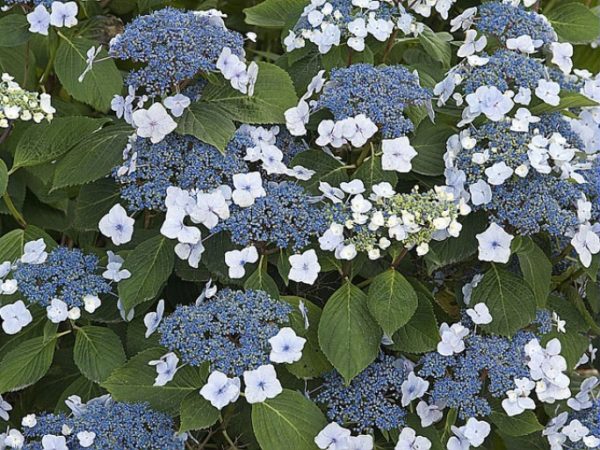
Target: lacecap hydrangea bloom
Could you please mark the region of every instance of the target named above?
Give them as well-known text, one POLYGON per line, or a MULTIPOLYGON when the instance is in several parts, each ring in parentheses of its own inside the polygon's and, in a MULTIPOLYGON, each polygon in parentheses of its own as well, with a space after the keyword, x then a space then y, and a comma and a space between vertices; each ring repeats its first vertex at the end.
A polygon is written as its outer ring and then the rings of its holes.
POLYGON ((211 371, 217 370, 230 375, 240 376, 244 372, 269 363, 270 348, 268 340, 277 334, 279 330, 288 320, 291 309, 290 305, 272 298, 266 292, 253 290, 239 291, 224 289, 211 298, 205 299, 194 305, 179 305, 172 314, 165 318, 159 329, 161 345, 179 354, 183 362, 197 367, 205 362, 210 362, 211 371))
POLYGON ((28 121, 32 120, 38 124, 44 120, 51 121, 56 111, 51 105, 51 99, 50 95, 45 93, 41 94, 26 91, 7 73, 3 73, 0 82, 0 129, 4 129, 10 126, 11 121, 17 120, 28 121))
POLYGON ((45 450, 49 448, 80 450, 86 449, 99 450, 111 449, 118 450, 183 450, 185 444, 184 439, 177 435, 173 419, 163 412, 152 410, 147 403, 131 403, 115 402, 108 395, 88 401, 85 405, 81 403, 79 397, 69 397, 67 403, 73 411, 70 415, 62 413, 55 414, 51 413, 34 416, 36 424, 30 427, 25 426, 22 431, 26 441, 21 448, 25 450, 45 450), (56 447, 49 447, 48 441, 55 442, 56 447))
POLYGON ((151 95, 163 94, 186 80, 193 79, 198 73, 216 72, 216 62, 225 46, 239 56, 243 56, 243 38, 239 33, 226 29, 221 18, 208 13, 183 11, 172 8, 165 8, 151 14, 138 17, 126 26, 124 32, 112 40, 109 52, 114 58, 126 60, 145 65, 141 68, 130 71, 126 79, 126 85, 144 89, 151 95))

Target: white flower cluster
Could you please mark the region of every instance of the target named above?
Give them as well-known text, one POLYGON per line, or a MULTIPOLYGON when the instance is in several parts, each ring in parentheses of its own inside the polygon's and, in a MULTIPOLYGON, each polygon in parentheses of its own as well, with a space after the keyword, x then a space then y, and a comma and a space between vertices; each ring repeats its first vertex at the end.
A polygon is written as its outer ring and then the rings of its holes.
POLYGON ((328 230, 318 239, 322 250, 335 252, 335 258, 343 260, 353 260, 360 251, 366 251, 370 259, 378 259, 382 256, 381 251, 387 250, 395 240, 408 250, 416 247, 418 255, 425 255, 429 250, 429 243, 432 239, 440 241, 452 236, 457 238, 463 226, 458 222, 458 216, 470 212, 467 208, 460 209, 455 205, 453 197, 440 187, 420 195, 417 186, 411 194, 397 194, 389 183, 385 182, 375 184, 368 199, 363 196, 366 190, 362 181, 358 179, 341 183, 339 188, 333 187, 325 182, 321 182, 319 187, 324 197, 348 211, 349 216, 344 223, 332 222, 328 230))
POLYGON ((0 128, 8 128, 10 125, 10 121, 19 120, 28 121, 32 120, 38 124, 45 119, 51 121, 56 110, 51 105, 51 98, 49 94, 41 93, 29 92, 25 90, 7 73, 3 73, 0 82, 0 128))
POLYGON ((216 66, 226 80, 228 80, 233 88, 251 97, 253 96, 259 68, 257 63, 253 61, 248 65, 241 59, 237 55, 233 54, 230 48, 224 47, 217 61, 216 66))
MULTIPOLYGON (((352 0, 350 5, 340 5, 341 2, 321 0, 311 0, 310 4, 305 7, 300 20, 301 26, 296 26, 294 30, 290 30, 283 42, 288 52, 305 47, 307 40, 317 46, 319 52, 323 54, 327 53, 335 46, 341 46, 343 38, 348 47, 361 53, 365 48, 365 39, 371 36, 378 41, 383 42, 387 41, 395 32, 400 31, 406 35, 412 35, 416 36, 423 31, 424 25, 416 21, 415 17, 397 2, 390 0, 352 0)), ((408 8, 421 16, 429 17, 433 8, 440 13, 443 18, 447 18, 449 10, 456 0, 419 0, 410 2, 408 8)))
POLYGON ((543 402, 548 403, 553 403, 557 400, 563 400, 567 399, 571 396, 571 392, 569 388, 570 380, 568 376, 564 373, 567 369, 567 364, 565 358, 560 355, 561 349, 561 344, 559 340, 555 338, 547 343, 546 348, 542 347, 537 339, 532 339, 525 347, 525 352, 529 359, 528 364, 531 379, 536 382, 535 389, 538 399, 543 402))

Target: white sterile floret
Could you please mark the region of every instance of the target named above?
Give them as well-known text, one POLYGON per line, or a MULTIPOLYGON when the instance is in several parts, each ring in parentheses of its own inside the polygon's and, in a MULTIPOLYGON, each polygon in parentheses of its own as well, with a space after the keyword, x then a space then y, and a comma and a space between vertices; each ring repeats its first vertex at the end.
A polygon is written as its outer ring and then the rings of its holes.
POLYGON ((408 137, 405 136, 394 139, 384 139, 382 142, 382 166, 383 170, 393 170, 402 173, 407 173, 412 170, 412 166, 411 162, 413 158, 417 156, 417 152, 410 144, 408 137))
POLYGON ((132 114, 133 123, 136 128, 136 132, 139 137, 150 138, 150 141, 155 144, 161 141, 177 127, 177 123, 172 118, 161 103, 155 103, 148 109, 139 109, 132 114))
POLYGON ((289 262, 291 266, 289 274, 289 279, 293 281, 299 282, 311 285, 315 282, 321 269, 316 252, 312 248, 299 255, 293 255, 289 257, 289 262))
POLYGON ((476 53, 484 49, 487 44, 487 39, 484 35, 477 39, 477 31, 473 30, 467 30, 466 33, 464 42, 459 49, 457 53, 457 57, 467 57, 476 53))
POLYGON ((272 337, 268 340, 271 346, 271 350, 269 360, 275 363, 286 363, 290 364, 300 360, 302 356, 302 351, 306 342, 305 338, 297 336, 293 329, 288 327, 285 327, 279 330, 278 334, 272 337))
POLYGON ((177 366, 179 359, 175 353, 169 352, 161 357, 159 360, 152 360, 148 362, 148 365, 155 366, 156 371, 157 375, 154 382, 153 386, 164 386, 173 379, 178 369, 177 366))
POLYGON ((105 236, 111 239, 114 245, 119 245, 127 243, 131 240, 133 234, 135 219, 128 217, 126 210, 119 204, 115 204, 106 215, 102 217, 98 224, 100 232, 105 236))
POLYGON ((255 246, 250 246, 240 250, 233 250, 225 253, 225 262, 229 269, 228 273, 230 278, 235 279, 243 278, 246 272, 245 267, 246 264, 252 264, 258 261, 258 253, 255 246))
POLYGON ((496 86, 480 86, 474 93, 466 95, 466 101, 469 106, 464 112, 470 120, 483 113, 488 119, 497 122, 501 120, 512 110, 514 103, 508 91, 503 94, 496 86))
POLYGON ((228 378, 227 375, 219 371, 213 371, 208 378, 207 382, 200 391, 200 395, 209 402, 216 408, 220 410, 229 404, 235 402, 239 398, 240 392, 240 380, 238 377, 232 378, 228 378))
POLYGON ((560 91, 560 85, 556 82, 540 79, 536 88, 535 93, 537 97, 546 103, 552 106, 558 106, 560 103, 560 99, 559 95, 560 91))
POLYGON ((118 282, 124 279, 127 279, 131 277, 131 272, 126 269, 121 269, 124 262, 124 259, 120 256, 109 250, 107 251, 108 261, 106 269, 103 273, 102 276, 106 279, 116 282, 118 282))
POLYGON ((319 190, 323 193, 324 197, 330 200, 334 203, 341 203, 345 196, 344 192, 340 189, 332 186, 327 182, 319 181, 319 190))
POLYGON ((345 450, 347 446, 347 442, 351 435, 351 431, 342 427, 334 421, 322 429, 315 438, 314 441, 319 448, 323 450, 345 450))
POLYGON ((488 203, 492 200, 492 193, 490 185, 485 181, 480 179, 469 187, 469 191, 471 195, 471 201, 475 206, 484 205, 488 203))
POLYGON ((514 380, 516 388, 506 392, 507 398, 502 401, 502 407, 507 414, 512 417, 520 414, 527 410, 534 410, 536 406, 534 400, 529 397, 531 391, 535 388, 536 384, 528 378, 518 378, 514 380))
POLYGON ((359 435, 357 436, 350 436, 347 441, 345 449, 348 450, 373 450, 374 446, 373 437, 370 435, 359 435))
POLYGON ((442 406, 435 404, 429 404, 425 401, 420 401, 417 405, 416 412, 421 422, 421 426, 425 428, 439 421, 443 418, 443 412, 444 408, 442 406))
POLYGON ((471 308, 466 310, 467 314, 476 325, 483 325, 491 323, 493 319, 490 313, 489 309, 485 303, 478 303, 471 308))
POLYGON ((171 112, 174 117, 181 117, 185 109, 190 106, 191 102, 190 98, 182 94, 176 94, 176 95, 168 97, 162 102, 171 112))
POLYGON ((165 301, 162 298, 157 305, 156 311, 152 311, 148 313, 144 316, 143 322, 146 327, 145 338, 147 338, 153 334, 157 329, 161 322, 164 314, 165 301))
POLYGON ((528 364, 531 378, 536 382, 536 393, 539 400, 546 403, 553 403, 557 400, 563 400, 569 398, 571 394, 569 387, 570 381, 569 377, 564 373, 567 369, 567 364, 565 358, 560 355, 561 349, 561 344, 559 340, 555 338, 547 343, 546 348, 542 347, 537 339, 533 339, 525 345, 525 352, 529 359, 528 364))
POLYGON ((85 311, 91 314, 95 312, 97 308, 101 307, 101 300, 98 296, 94 295, 88 295, 90 294, 83 296, 84 307, 85 311))
POLYGON ((574 419, 570 423, 563 428, 561 432, 567 436, 571 442, 578 442, 582 440, 586 436, 589 434, 590 430, 579 421, 579 420, 574 419))
POLYGON ((402 397, 401 402, 402 406, 406 406, 410 404, 413 400, 418 399, 424 396, 427 391, 429 387, 429 382, 418 376, 412 370, 408 376, 406 380, 401 384, 402 397))
POLYGON ((82 431, 77 433, 77 438, 80 446, 84 448, 87 448, 92 446, 94 442, 96 435, 96 433, 91 431, 82 431))
POLYGON ((53 1, 51 7, 50 24, 57 27, 65 27, 70 28, 78 24, 78 22, 76 17, 78 12, 78 7, 77 3, 73 1, 67 2, 53 1))
POLYGON ((186 225, 184 221, 187 216, 185 210, 176 208, 168 208, 165 219, 160 229, 161 234, 170 239, 177 239, 180 243, 193 244, 198 243, 201 239, 201 231, 196 227, 186 225))
POLYGON ((550 46, 553 54, 552 63, 556 64, 564 73, 568 75, 571 71, 573 67, 572 57, 573 55, 573 45, 567 42, 564 43, 554 42, 550 44, 550 46))
POLYGON ((232 199, 235 204, 241 207, 247 207, 254 204, 256 198, 262 197, 266 196, 266 192, 263 187, 261 174, 258 172, 251 172, 247 173, 242 173, 233 175, 233 183, 235 188, 232 193, 232 199))
POLYGON ((37 419, 35 414, 29 414, 24 416, 20 424, 24 427, 31 428, 36 426, 37 424, 37 419))
POLYGON ((360 194, 366 191, 363 181, 359 179, 356 179, 349 182, 344 182, 340 183, 340 188, 345 192, 352 195, 360 194))
POLYGON ((476 235, 479 244, 478 248, 479 254, 478 258, 481 261, 505 263, 509 261, 511 253, 511 245, 513 238, 515 237, 504 231, 504 229, 495 223, 491 223, 489 227, 482 233, 476 235))
POLYGON ((187 260, 189 265, 194 268, 198 268, 200 260, 205 248, 201 241, 194 244, 178 243, 175 247, 175 252, 178 257, 183 260, 187 260))
POLYGON ((50 305, 46 307, 47 315, 48 319, 53 323, 60 323, 68 319, 68 307, 66 303, 58 298, 51 299, 50 305))
POLYGON ((517 132, 529 132, 529 125, 531 124, 540 122, 540 118, 532 115, 528 109, 524 108, 519 108, 516 113, 514 118, 512 119, 511 130, 517 132))
POLYGON ((523 53, 527 54, 531 54, 536 52, 538 48, 543 45, 543 41, 539 40, 534 40, 528 35, 522 35, 516 38, 510 38, 506 40, 506 45, 508 49, 512 50, 516 50, 523 53))
POLYGON ((267 399, 274 398, 284 391, 278 378, 273 365, 268 365, 263 365, 254 370, 244 372, 243 376, 245 385, 245 397, 248 403, 259 403, 263 402, 267 399))
POLYGON ((30 241, 25 244, 23 248, 23 254, 20 259, 21 262, 27 264, 41 264, 45 262, 47 258, 48 254, 45 250, 46 246, 44 239, 41 238, 34 241, 30 241))
POLYGON ((198 223, 206 226, 209 230, 213 228, 218 224, 219 220, 226 220, 230 215, 229 206, 225 197, 220 190, 216 190, 210 193, 198 193, 196 197, 196 204, 190 208, 190 218, 194 223, 198 223))
POLYGON ((422 436, 418 436, 415 430, 409 427, 404 427, 401 432, 394 450, 429 450, 432 445, 431 441, 427 438, 422 436))
POLYGON ((596 232, 594 227, 586 224, 580 225, 578 230, 571 240, 571 244, 578 254, 582 264, 586 267, 590 267, 592 260, 592 256, 600 253, 600 238, 596 232))
POLYGON ((11 335, 19 333, 23 328, 32 322, 33 318, 30 312, 26 307, 22 300, 19 300, 14 303, 5 305, 0 308, 0 317, 2 320, 2 328, 5 333, 11 335))
POLYGON ((440 327, 440 331, 441 341, 438 343, 437 348, 438 353, 443 356, 449 356, 460 353, 465 350, 464 338, 469 334, 469 330, 459 323, 456 323, 451 326, 444 322, 440 327))
POLYGON ((50 14, 44 5, 40 4, 31 12, 27 14, 26 18, 30 25, 29 30, 32 33, 36 33, 41 34, 47 36, 50 23, 50 14))

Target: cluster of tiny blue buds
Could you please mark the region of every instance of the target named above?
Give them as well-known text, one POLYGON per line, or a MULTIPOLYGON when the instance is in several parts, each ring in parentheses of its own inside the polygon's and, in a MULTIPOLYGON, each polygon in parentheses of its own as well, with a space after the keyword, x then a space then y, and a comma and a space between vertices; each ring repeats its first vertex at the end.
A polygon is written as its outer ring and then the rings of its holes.
POLYGON ((489 59, 488 63, 483 66, 474 66, 466 65, 461 67, 457 72, 464 80, 462 85, 465 94, 474 93, 480 86, 494 86, 502 92, 512 89, 515 93, 521 88, 527 88, 534 92, 540 79, 546 79, 546 73, 551 80, 559 84, 563 90, 578 91, 582 82, 565 77, 563 73, 554 68, 547 67, 539 60, 520 53, 508 50, 501 49, 488 56, 481 54, 489 59))
MULTIPOLYGON (((577 210, 577 201, 585 193, 589 194, 592 187, 586 184, 577 184, 561 178, 556 174, 541 174, 532 168, 525 178, 514 176, 501 185, 492 186, 492 201, 484 205, 475 207, 490 211, 497 223, 507 223, 518 230, 520 234, 529 235, 537 233, 543 230, 555 236, 563 236, 569 228, 578 225, 577 210)), ((455 163, 456 168, 465 172, 468 185, 487 178, 483 170, 498 162, 504 162, 511 167, 517 167, 522 164, 528 165, 528 146, 533 136, 529 133, 515 132, 510 129, 510 121, 488 122, 482 126, 472 129, 472 137, 477 140, 477 144, 473 149, 460 151, 455 163), (484 166, 474 163, 472 157, 474 153, 489 151, 489 159, 484 166)), ((572 147, 581 148, 581 142, 568 123, 559 113, 540 115, 540 122, 535 124, 541 135, 548 136, 556 132, 560 133, 572 147)))
POLYGON ((183 81, 192 79, 199 73, 216 71, 216 62, 224 47, 230 48, 235 55, 243 56, 243 37, 239 33, 228 30, 210 18, 194 13, 168 7, 151 14, 137 17, 126 26, 124 32, 111 42, 109 54, 116 58, 144 64, 142 68, 132 70, 126 78, 126 85, 145 89, 147 93, 152 95, 163 94, 183 81))
MULTIPOLYGON (((592 399, 592 406, 586 409, 569 413, 569 421, 575 420, 579 420, 580 423, 589 430, 589 434, 594 436, 600 439, 600 399, 592 399)), ((581 441, 577 443, 570 443, 569 448, 575 450, 586 450, 589 448, 581 441)))
POLYGON ((491 407, 485 392, 496 398, 503 398, 507 390, 514 389, 514 379, 530 376, 524 349, 526 343, 535 338, 535 334, 525 331, 521 331, 511 338, 495 336, 469 335, 465 340, 465 351, 451 356, 441 356, 437 351, 429 353, 421 357, 419 375, 431 379, 432 383, 430 392, 432 401, 457 410, 460 417, 464 419, 471 417, 488 416, 491 412, 491 407))
POLYGON ((183 362, 196 367, 207 361, 211 363, 211 371, 218 370, 229 375, 241 376, 245 370, 252 370, 269 362, 270 345, 268 339, 276 335, 279 331, 281 325, 287 322, 292 309, 290 305, 274 299, 265 292, 252 290, 238 291, 225 289, 195 305, 181 305, 169 316, 164 320, 159 329, 161 336, 160 343, 169 350, 178 352, 183 362))
POLYGON ((43 307, 48 306, 53 298, 58 298, 65 302, 70 308, 82 306, 84 295, 98 295, 110 292, 111 288, 107 281, 99 274, 98 259, 94 254, 86 254, 78 249, 70 249, 66 247, 57 247, 50 252, 45 262, 41 264, 34 264, 18 263, 13 275, 17 281, 19 291, 29 303, 36 303, 43 307))
POLYGON ((173 185, 185 190, 212 190, 223 184, 231 184, 233 174, 248 172, 248 167, 243 158, 246 148, 255 145, 247 132, 237 132, 227 146, 223 154, 218 149, 191 136, 184 136, 174 133, 170 134, 158 144, 152 144, 149 139, 139 138, 134 142, 124 163, 125 168, 131 165, 134 157, 135 170, 119 175, 119 168, 113 169, 114 177, 120 185, 121 197, 126 200, 130 211, 151 210, 164 210, 167 188, 173 185))
POLYGON ((318 102, 318 106, 330 110, 336 121, 364 114, 376 124, 384 137, 390 139, 405 135, 414 129, 414 125, 410 119, 404 115, 405 109, 410 106, 422 105, 431 100, 432 94, 428 89, 420 87, 418 76, 414 74, 404 67, 399 65, 374 67, 373 65, 361 63, 345 68, 332 69, 330 80, 325 86, 318 102))
POLYGON ((30 428, 24 427, 23 434, 28 439, 22 450, 42 450, 42 446, 39 440, 45 435, 63 436, 63 425, 67 426, 72 430, 70 434, 65 436, 67 441, 67 447, 72 450, 84 450, 77 437, 78 433, 85 431, 95 433, 93 444, 85 449, 90 450, 184 450, 184 441, 176 436, 173 420, 167 414, 152 410, 147 403, 125 403, 108 401, 110 402, 90 402, 80 415, 50 414, 41 415, 36 417, 37 422, 35 426, 30 428))
POLYGON ((357 376, 347 385, 341 375, 336 370, 324 375, 324 382, 315 400, 325 405, 327 409, 327 416, 331 420, 350 427, 358 432, 367 431, 376 428, 383 430, 392 430, 404 425, 407 412, 401 405, 402 392, 401 387, 408 374, 401 360, 388 355, 380 355, 376 361, 371 364, 357 376))
POLYGON ((231 216, 216 227, 215 231, 225 230, 229 232, 233 242, 240 245, 246 246, 252 243, 261 243, 274 244, 279 248, 285 249, 291 247, 295 250, 299 250, 307 246, 311 238, 324 232, 328 225, 324 209, 313 202, 305 190, 296 183, 284 181, 279 183, 270 182, 265 185, 266 196, 257 198, 252 206, 241 208, 231 204, 231 216))
POLYGON ((523 35, 528 35, 534 40, 539 40, 546 44, 557 41, 556 34, 551 26, 544 17, 521 6, 515 6, 505 3, 495 1, 493 2, 483 3, 479 8, 479 18, 475 23, 476 28, 481 32, 490 34, 496 37, 503 43, 508 39, 517 38, 523 35))

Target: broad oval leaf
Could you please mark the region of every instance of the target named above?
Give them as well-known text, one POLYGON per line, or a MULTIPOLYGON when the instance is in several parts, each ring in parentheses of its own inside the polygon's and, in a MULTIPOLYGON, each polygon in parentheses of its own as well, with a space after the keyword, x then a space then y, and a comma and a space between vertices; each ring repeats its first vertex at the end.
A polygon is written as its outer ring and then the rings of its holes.
POLYGON ((56 335, 47 339, 42 336, 25 341, 19 344, 11 351, 6 354, 0 363, 0 393, 19 390, 34 384, 46 374, 52 363, 56 344, 56 335))
POLYGON ((114 369, 125 363, 126 358, 122 343, 118 336, 110 328, 93 326, 89 325, 77 329, 74 350, 74 360, 81 373, 93 382, 102 382, 111 374, 114 369))
POLYGON ((180 414, 180 432, 186 432, 192 430, 198 430, 207 428, 216 423, 220 416, 220 411, 214 407, 205 399, 200 395, 198 391, 194 391, 187 395, 181 403, 180 414))

